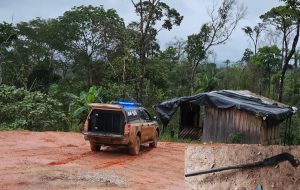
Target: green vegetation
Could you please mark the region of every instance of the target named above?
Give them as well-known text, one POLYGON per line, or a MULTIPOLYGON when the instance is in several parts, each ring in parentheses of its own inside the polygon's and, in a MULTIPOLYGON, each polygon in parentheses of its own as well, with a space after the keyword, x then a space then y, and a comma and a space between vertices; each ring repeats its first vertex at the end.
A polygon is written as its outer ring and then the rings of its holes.
POLYGON ((227 139, 227 142, 233 144, 241 143, 242 135, 241 134, 237 132, 232 132, 234 133, 230 133, 227 139))
POLYGON ((68 130, 68 125, 66 115, 62 111, 61 106, 62 104, 48 96, 39 92, 30 92, 21 88, 16 88, 12 86, 2 85, 0 87, 0 129, 23 129, 39 131, 52 130, 57 130, 64 131, 68 130))
MULTIPOLYGON (((48 130, 78 131, 86 116, 89 102, 109 102, 120 99, 135 100, 140 102, 154 114, 153 106, 163 100, 179 96, 184 96, 206 91, 226 89, 246 89, 258 94, 272 98, 293 106, 300 107, 300 88, 299 51, 297 47, 299 35, 300 20, 298 14, 300 10, 298 1, 288 0, 282 1, 284 5, 272 9, 261 16, 261 23, 255 23, 254 27, 246 26, 242 28, 246 35, 244 40, 250 39, 255 51, 247 48, 239 61, 224 60, 223 64, 217 63, 214 56, 219 52, 213 52, 213 47, 222 45, 228 41, 234 30, 237 30, 239 21, 244 18, 246 9, 234 0, 224 0, 218 7, 214 7, 208 16, 209 20, 201 25, 198 33, 191 34, 184 39, 176 39, 169 43, 169 47, 162 49, 156 39, 158 34, 162 30, 169 30, 179 26, 184 18, 177 10, 158 0, 145 0, 131 3, 138 18, 126 26, 123 20, 114 9, 107 9, 103 7, 87 6, 74 7, 59 17, 46 20, 41 18, 37 18, 27 22, 21 22, 16 24, 0 23, 0 129, 23 129, 43 131, 48 130), (264 35, 265 43, 258 43, 264 35), (271 31, 276 31, 277 37, 272 36, 271 31)), ((287 144, 300 144, 300 112, 293 116, 292 127, 287 136, 287 144)), ((173 122, 160 138, 169 140, 177 138, 178 124, 173 122), (175 137, 171 137, 171 131, 174 131, 175 137)))
POLYGON ((89 111, 89 104, 92 103, 97 102, 101 103, 102 101, 100 97, 101 88, 97 89, 97 87, 93 86, 91 87, 90 88, 88 92, 86 92, 82 91, 79 96, 77 96, 73 94, 70 93, 68 94, 72 100, 70 104, 70 108, 69 110, 73 119, 73 121, 77 121, 77 123, 75 123, 75 130, 76 128, 76 124, 78 125, 84 123, 85 120, 89 111))

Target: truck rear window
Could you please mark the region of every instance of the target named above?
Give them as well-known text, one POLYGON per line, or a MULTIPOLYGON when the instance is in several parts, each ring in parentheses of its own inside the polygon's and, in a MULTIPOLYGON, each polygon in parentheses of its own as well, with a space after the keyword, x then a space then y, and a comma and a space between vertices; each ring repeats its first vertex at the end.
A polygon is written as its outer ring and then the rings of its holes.
POLYGON ((100 110, 96 109, 91 112, 90 116, 89 125, 89 130, 93 132, 109 133, 118 134, 123 134, 124 132, 125 119, 122 111, 110 110, 100 110))

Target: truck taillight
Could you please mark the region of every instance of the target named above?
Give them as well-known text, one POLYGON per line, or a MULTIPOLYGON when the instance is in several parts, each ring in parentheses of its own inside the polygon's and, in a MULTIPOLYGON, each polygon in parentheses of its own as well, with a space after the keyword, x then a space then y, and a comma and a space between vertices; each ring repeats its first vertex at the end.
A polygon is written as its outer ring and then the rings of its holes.
POLYGON ((84 131, 88 131, 88 120, 86 120, 84 124, 84 131))
POLYGON ((124 130, 126 134, 130 133, 131 125, 130 124, 126 124, 125 126, 125 130, 124 130))

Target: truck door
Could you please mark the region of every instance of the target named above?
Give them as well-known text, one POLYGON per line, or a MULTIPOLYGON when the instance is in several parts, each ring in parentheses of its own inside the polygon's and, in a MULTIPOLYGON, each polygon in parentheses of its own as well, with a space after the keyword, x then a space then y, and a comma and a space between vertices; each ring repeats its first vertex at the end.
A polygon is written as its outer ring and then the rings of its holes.
POLYGON ((153 120, 153 119, 147 110, 144 110, 145 112, 148 116, 148 123, 150 127, 149 130, 150 133, 149 140, 153 140, 154 136, 156 132, 156 128, 157 124, 155 120, 153 120))
POLYGON ((143 123, 142 124, 142 129, 141 127, 142 133, 142 140, 143 142, 148 141, 152 139, 154 133, 153 130, 153 123, 151 118, 149 114, 143 109, 139 109, 139 113, 140 117, 141 118, 143 123))

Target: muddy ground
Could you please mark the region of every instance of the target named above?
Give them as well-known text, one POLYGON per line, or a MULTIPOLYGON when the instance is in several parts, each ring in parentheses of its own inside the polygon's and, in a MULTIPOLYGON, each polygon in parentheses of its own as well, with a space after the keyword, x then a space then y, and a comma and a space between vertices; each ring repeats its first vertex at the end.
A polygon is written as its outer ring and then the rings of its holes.
MULTIPOLYGON (((186 189, 190 189, 194 190, 198 189, 221 190, 255 190, 257 184, 261 184, 264 190, 300 190, 300 165, 297 169, 291 166, 289 162, 285 161, 275 166, 271 166, 267 167, 237 170, 232 170, 190 177, 185 178, 186 189)), ((216 144, 210 145, 208 144, 195 147, 188 147, 185 154, 185 171, 189 172, 206 169, 215 168, 232 165, 259 161, 265 158, 284 152, 292 153, 300 161, 300 146, 271 146, 249 145, 220 145, 216 144)))
POLYGON ((184 172, 218 167, 257 161, 284 151, 294 154, 300 160, 300 147, 267 146, 251 145, 231 145, 213 144, 201 145, 164 142, 160 142, 158 148, 152 149, 144 145, 139 156, 128 155, 127 149, 106 147, 97 153, 91 152, 87 141, 83 140, 82 134, 78 133, 50 132, 7 131, 0 133, 0 189, 78 189, 105 189, 113 190, 117 189, 150 190, 154 189, 167 190, 196 189, 203 190, 254 190, 258 183, 264 186, 264 190, 295 190, 300 189, 300 166, 296 169, 286 162, 271 167, 228 171, 187 178, 184 178, 184 172))
POLYGON ((179 189, 184 189, 184 151, 187 144, 180 144, 164 142, 160 142, 157 148, 153 149, 143 146, 139 156, 131 156, 127 154, 127 150, 123 148, 113 149, 109 147, 105 147, 101 152, 97 153, 91 152, 89 146, 88 142, 83 140, 83 135, 79 133, 46 132, 12 131, 0 132, 0 189, 106 189, 137 189, 141 190, 164 189, 174 190, 179 189))

